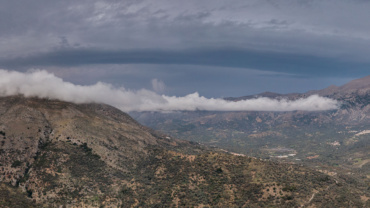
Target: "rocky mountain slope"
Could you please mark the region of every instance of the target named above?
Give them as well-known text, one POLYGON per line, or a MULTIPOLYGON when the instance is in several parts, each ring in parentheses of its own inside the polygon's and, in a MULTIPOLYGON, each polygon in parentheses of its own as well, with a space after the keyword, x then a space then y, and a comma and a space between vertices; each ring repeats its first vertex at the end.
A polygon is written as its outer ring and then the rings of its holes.
POLYGON ((269 131, 287 128, 293 129, 306 128, 324 128, 328 126, 339 129, 343 128, 361 130, 366 130, 366 126, 370 126, 370 76, 364 78, 352 81, 345 85, 339 87, 335 86, 331 86, 326 89, 299 94, 280 94, 267 92, 256 95, 239 97, 240 98, 226 98, 231 101, 235 101, 260 97, 267 97, 275 99, 283 99, 294 100, 316 94, 338 100, 341 104, 340 108, 336 110, 311 112, 305 111, 279 112, 211 112, 203 111, 162 113, 148 112, 132 112, 131 114, 135 119, 144 124, 153 128, 184 138, 194 134, 201 136, 207 133, 213 138, 215 132, 226 137, 235 134, 252 135, 258 133, 270 134, 269 131))
POLYGON ((275 99, 283 99, 294 100, 316 94, 338 100, 341 104, 340 108, 336 110, 311 112, 307 111, 277 112, 211 112, 203 111, 162 113, 148 112, 132 112, 131 115, 140 122, 155 129, 157 129, 181 138, 190 137, 193 141, 205 141, 200 137, 207 135, 216 139, 221 137, 226 138, 241 135, 244 137, 251 136, 263 137, 263 135, 279 134, 274 131, 286 129, 293 130, 308 129, 323 129, 330 127, 333 129, 340 129, 345 128, 350 133, 355 130, 366 130, 367 126, 370 126, 370 76, 355 80, 339 87, 335 86, 331 86, 325 89, 316 91, 310 91, 306 93, 280 94, 268 92, 250 96, 245 96, 237 98, 226 98, 231 101, 235 101, 260 97, 267 97, 275 99), (192 139, 196 134, 200 139, 192 139))
POLYGON ((338 178, 298 165, 284 164, 213 150, 188 142, 171 138, 160 134, 140 125, 126 114, 112 107, 102 104, 87 104, 79 105, 60 101, 15 96, 0 98, 0 207, 179 207, 291 207, 295 206, 308 207, 334 206, 339 207, 362 207, 368 205, 367 199, 369 195, 355 183, 351 184, 347 183, 345 178, 338 178))
POLYGON ((347 83, 342 86, 331 86, 325 89, 305 93, 281 94, 267 92, 261 94, 236 98, 226 98, 231 101, 235 101, 260 97, 267 97, 275 99, 283 99, 294 100, 316 94, 338 100, 341 104, 340 108, 336 110, 312 112, 299 111, 287 112, 208 112, 204 111, 163 113, 155 112, 134 112, 130 114, 137 120, 148 126, 179 138, 214 146, 238 153, 273 160, 308 165, 318 170, 335 174, 341 173, 354 178, 369 187, 370 181, 370 76, 347 83))

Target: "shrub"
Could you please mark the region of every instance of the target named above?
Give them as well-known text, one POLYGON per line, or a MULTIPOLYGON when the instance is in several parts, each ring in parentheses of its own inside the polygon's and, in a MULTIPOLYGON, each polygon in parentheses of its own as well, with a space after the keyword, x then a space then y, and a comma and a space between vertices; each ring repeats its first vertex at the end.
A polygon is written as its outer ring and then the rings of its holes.
POLYGON ((13 168, 21 166, 22 162, 18 160, 17 160, 13 162, 11 166, 13 168))

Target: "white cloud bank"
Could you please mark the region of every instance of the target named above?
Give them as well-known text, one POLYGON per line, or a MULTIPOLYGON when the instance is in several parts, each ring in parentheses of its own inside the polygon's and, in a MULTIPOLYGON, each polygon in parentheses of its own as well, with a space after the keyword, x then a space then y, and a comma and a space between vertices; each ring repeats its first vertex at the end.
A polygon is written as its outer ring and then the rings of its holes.
POLYGON ((286 100, 276 100, 262 97, 253 99, 234 102, 221 99, 210 98, 206 98, 196 93, 190 94, 183 97, 160 95, 152 91, 146 90, 131 91, 124 88, 116 88, 109 84, 100 82, 93 85, 83 86, 64 81, 53 74, 43 70, 36 70, 24 73, 14 71, 0 70, 0 96, 23 95, 26 97, 34 97, 54 99, 77 103, 87 103, 92 102, 101 103, 105 103, 116 107, 123 111, 174 111, 179 110, 192 111, 197 110, 220 111, 293 111, 297 110, 310 111, 317 111, 337 109, 339 105, 338 101, 314 95, 304 99, 300 99, 292 101, 286 100))
POLYGON ((163 81, 156 79, 152 79, 152 82, 151 80, 153 90, 158 93, 163 93, 165 90, 166 86, 163 81))

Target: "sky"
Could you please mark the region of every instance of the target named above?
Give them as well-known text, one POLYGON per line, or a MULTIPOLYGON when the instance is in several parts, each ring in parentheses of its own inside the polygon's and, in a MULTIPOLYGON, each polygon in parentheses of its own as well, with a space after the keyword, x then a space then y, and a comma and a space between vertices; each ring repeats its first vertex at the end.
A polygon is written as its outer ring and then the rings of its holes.
POLYGON ((57 1, 43 0, 20 0, 14 1, 0 0, 0 68, 8 72, 17 71, 22 73, 37 70, 52 74, 68 83, 80 86, 94 86, 98 83, 104 83, 116 89, 139 91, 144 89, 159 95, 176 96, 198 95, 208 98, 237 97, 269 91, 280 93, 303 92, 327 87, 331 85, 341 85, 353 79, 364 77, 370 74, 370 20, 370 1, 362 0, 191 0, 184 1, 172 0, 124 0, 120 1, 70 0, 57 1))

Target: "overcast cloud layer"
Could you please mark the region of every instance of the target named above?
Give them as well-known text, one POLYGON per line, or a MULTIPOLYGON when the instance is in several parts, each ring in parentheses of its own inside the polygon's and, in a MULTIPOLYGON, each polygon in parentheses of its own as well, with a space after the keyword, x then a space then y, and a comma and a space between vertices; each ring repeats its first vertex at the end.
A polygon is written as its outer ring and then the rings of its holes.
MULTIPOLYGON (((320 88, 368 75, 370 64, 368 56, 370 52, 370 1, 360 0, 162 0, 125 0, 121 1, 101 0, 65 0, 61 1, 39 0, 20 0, 14 1, 0 0, 0 67, 12 70, 25 71, 31 68, 39 68, 60 73, 69 81, 76 78, 76 71, 93 67, 108 73, 112 65, 118 65, 121 73, 107 77, 111 84, 121 84, 117 77, 122 77, 133 64, 139 72, 150 67, 149 72, 137 73, 133 79, 137 81, 128 87, 139 89, 136 85, 145 85, 157 77, 166 83, 173 82, 171 93, 177 95, 181 93, 179 89, 200 85, 208 95, 214 95, 210 90, 234 92, 233 95, 224 94, 220 96, 242 96, 246 92, 257 93, 267 90, 257 84, 265 81, 264 72, 277 74, 281 77, 267 82, 280 82, 284 85, 288 79, 295 84, 291 92, 307 90, 307 84, 320 88), (212 72, 202 76, 198 83, 194 78, 194 71, 208 71, 209 67, 213 68, 212 72), (219 77, 211 75, 223 73, 232 67, 238 72, 219 77), (188 72, 179 77, 179 71, 172 64, 188 72), (241 80, 240 74, 246 79, 255 80, 246 84, 241 80), (261 76, 253 76, 252 70, 261 72, 261 76), (167 73, 166 77, 159 77, 155 73, 162 74, 167 73), (225 85, 219 86, 220 80, 225 85), (255 89, 249 91, 243 88, 255 89)), ((99 80, 90 75, 91 71, 86 71, 77 78, 83 82, 95 82, 99 80)), ((268 89, 287 93, 287 88, 278 86, 268 89)))
MULTIPOLYGON (((29 97, 49 98, 78 103, 86 103, 93 102, 110 104, 126 112, 131 111, 193 111, 197 110, 216 111, 292 111, 296 110, 309 111, 317 111, 337 109, 339 105, 337 101, 315 95, 306 98, 293 101, 285 100, 275 100, 263 97, 254 99, 235 102, 220 99, 206 98, 195 93, 182 97, 160 95, 152 91, 146 90, 132 91, 122 88, 115 88, 108 84, 99 82, 98 84, 82 86, 66 82, 52 74, 40 70, 24 73, 4 70, 0 70, 0 96, 21 95, 29 97)), ((158 80, 154 80, 153 85, 161 85, 158 80)))
POLYGON ((312 55, 323 57, 368 60, 365 52, 369 52, 369 21, 370 2, 360 0, 255 0, 206 0, 188 1, 158 0, 154 1, 148 0, 103 1, 99 0, 79 1, 67 0, 58 2, 45 0, 20 0, 18 1, 1 1, 0 16, 0 29, 2 33, 0 41, 1 54, 6 57, 30 56, 34 58, 41 58, 51 52, 64 51, 60 56, 65 56, 77 49, 82 50, 88 56, 94 55, 89 53, 126 51, 126 53, 134 52, 148 56, 153 55, 150 52, 186 49, 203 50, 215 49, 219 51, 236 48, 242 52, 246 50, 256 50, 260 52, 284 52, 290 54, 312 55))

